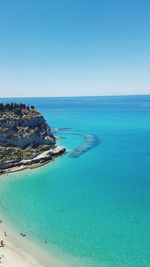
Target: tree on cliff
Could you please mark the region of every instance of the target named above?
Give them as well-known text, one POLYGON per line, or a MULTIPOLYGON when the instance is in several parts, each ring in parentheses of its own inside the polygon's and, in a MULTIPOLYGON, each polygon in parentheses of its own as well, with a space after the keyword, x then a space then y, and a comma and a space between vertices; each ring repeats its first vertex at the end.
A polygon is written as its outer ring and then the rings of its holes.
MULTIPOLYGON (((0 103, 0 111, 3 112, 8 111, 12 111, 17 114, 19 115, 20 113, 23 109, 27 109, 30 110, 30 106, 28 105, 27 107, 25 104, 19 103, 21 104, 15 103, 5 103, 7 104, 0 103)), ((31 109, 34 109, 34 106, 32 106, 31 109)))

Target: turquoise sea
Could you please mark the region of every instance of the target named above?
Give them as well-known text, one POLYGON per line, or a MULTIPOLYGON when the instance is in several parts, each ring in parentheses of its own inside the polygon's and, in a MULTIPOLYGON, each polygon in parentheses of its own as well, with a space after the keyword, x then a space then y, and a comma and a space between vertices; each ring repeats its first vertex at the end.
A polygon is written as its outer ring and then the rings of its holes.
MULTIPOLYGON (((150 267, 150 261, 150 96, 119 96, 117 97, 90 97, 46 98, 36 98, 14 99, 14 101, 24 102, 35 105, 42 113, 52 128, 71 128, 70 131, 92 134, 100 140, 99 144, 79 157, 69 157, 70 153, 84 141, 82 136, 69 133, 56 133, 62 138, 57 142, 68 149, 66 155, 57 159, 53 162, 40 168, 16 173, 5 179, 0 179, 0 210, 16 229, 27 234, 30 239, 44 245, 48 251, 52 247, 62 254, 66 254, 73 258, 80 260, 84 266, 127 267, 150 267)), ((9 98, 4 100, 8 102, 9 98)))

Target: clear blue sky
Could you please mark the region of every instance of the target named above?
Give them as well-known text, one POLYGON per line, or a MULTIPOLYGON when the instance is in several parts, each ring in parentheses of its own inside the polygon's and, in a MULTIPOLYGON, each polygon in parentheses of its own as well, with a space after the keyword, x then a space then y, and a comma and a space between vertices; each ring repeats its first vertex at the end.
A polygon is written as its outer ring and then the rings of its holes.
POLYGON ((101 95, 124 94, 150 94, 150 0, 139 0, 53 0, 0 0, 0 97, 23 96, 61 96, 84 95, 101 95))

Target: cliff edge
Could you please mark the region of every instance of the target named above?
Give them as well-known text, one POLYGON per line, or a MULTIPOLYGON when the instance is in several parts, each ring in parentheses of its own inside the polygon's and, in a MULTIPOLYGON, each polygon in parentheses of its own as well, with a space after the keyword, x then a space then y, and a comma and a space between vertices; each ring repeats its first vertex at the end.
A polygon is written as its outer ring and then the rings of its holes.
POLYGON ((41 113, 32 106, 30 107, 23 104, 17 104, 13 103, 4 105, 1 102, 0 107, 0 173, 2 173, 15 170, 13 168, 28 166, 35 164, 43 164, 54 158, 56 156, 65 152, 65 148, 56 145, 56 140, 52 132, 50 127, 45 120, 41 113))

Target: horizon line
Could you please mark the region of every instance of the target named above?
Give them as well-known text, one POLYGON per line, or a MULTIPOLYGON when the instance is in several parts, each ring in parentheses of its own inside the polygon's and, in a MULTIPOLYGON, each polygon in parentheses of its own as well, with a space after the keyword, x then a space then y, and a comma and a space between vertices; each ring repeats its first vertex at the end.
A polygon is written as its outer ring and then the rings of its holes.
POLYGON ((70 95, 66 96, 3 96, 1 97, 0 95, 0 99, 7 99, 8 97, 8 99, 12 98, 10 99, 21 98, 19 99, 26 98, 72 98, 87 97, 121 97, 136 96, 150 96, 150 93, 141 94, 141 93, 139 94, 121 94, 105 95, 74 95, 70 96, 72 95, 68 96, 70 95))

